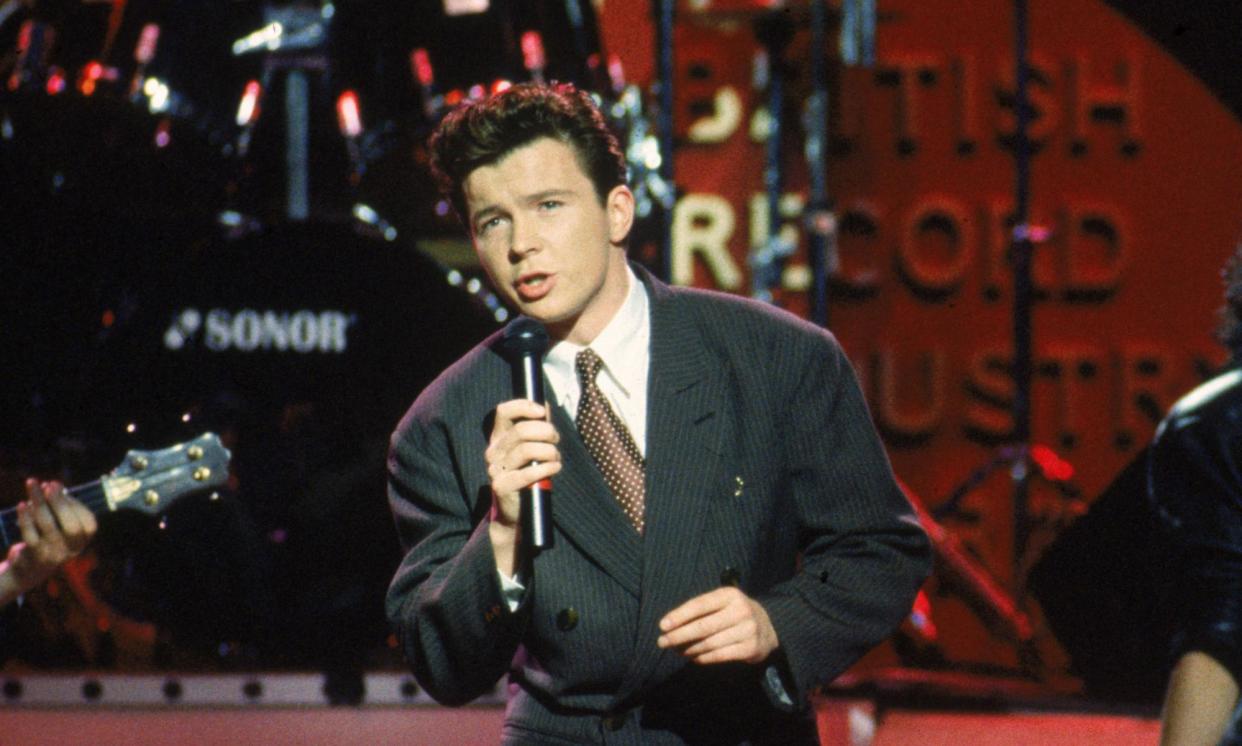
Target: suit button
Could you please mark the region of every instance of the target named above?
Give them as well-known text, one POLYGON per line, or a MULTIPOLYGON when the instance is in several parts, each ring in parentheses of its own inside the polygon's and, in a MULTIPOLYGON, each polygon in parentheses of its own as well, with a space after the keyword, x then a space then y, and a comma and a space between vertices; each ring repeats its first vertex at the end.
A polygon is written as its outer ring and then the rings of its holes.
POLYGON ((577 611, 572 607, 567 607, 558 612, 556 619, 556 623, 559 630, 567 632, 575 628, 578 622, 579 616, 577 611))
POLYGON ((720 580, 721 585, 726 586, 738 587, 740 584, 740 573, 734 566, 727 566, 721 571, 720 580))
POLYGON ((626 722, 628 714, 623 712, 621 713, 613 713, 604 717, 602 722, 605 728, 611 731, 617 731, 623 728, 626 722))

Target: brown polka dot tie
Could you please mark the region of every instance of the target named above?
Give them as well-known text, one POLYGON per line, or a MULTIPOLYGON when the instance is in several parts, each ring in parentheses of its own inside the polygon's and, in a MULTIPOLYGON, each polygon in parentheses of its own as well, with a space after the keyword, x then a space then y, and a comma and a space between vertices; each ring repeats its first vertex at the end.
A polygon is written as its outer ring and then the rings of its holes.
POLYGON ((599 356, 588 347, 577 354, 575 364, 582 390, 576 420, 576 424, 588 450, 602 473, 606 482, 626 514, 639 533, 643 532, 644 480, 644 460, 624 423, 608 404, 597 384, 596 377, 603 364, 599 356))

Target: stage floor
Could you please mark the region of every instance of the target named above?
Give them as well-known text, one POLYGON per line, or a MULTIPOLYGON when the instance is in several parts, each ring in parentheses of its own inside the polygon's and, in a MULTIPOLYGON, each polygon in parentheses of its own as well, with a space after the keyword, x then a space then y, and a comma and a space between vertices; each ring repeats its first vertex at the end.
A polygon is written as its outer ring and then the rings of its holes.
MULTIPOLYGON (((331 705, 329 681, 318 674, 287 673, 192 675, 161 674, 131 675, 95 673, 23 675, 10 672, 4 678, 0 703, 0 744, 36 744, 50 746, 158 744, 207 746, 249 743, 277 746, 327 745, 424 744, 431 746, 474 746, 496 742, 503 718, 503 686, 471 706, 455 709, 438 706, 405 673, 375 672, 364 675, 360 706, 331 705)), ((907 671, 871 681, 868 685, 834 689, 814 699, 822 743, 826 746, 1065 746, 1132 746, 1158 743, 1159 725, 1155 708, 1117 708, 1065 695, 1052 696, 1028 683, 907 671)))
MULTIPOLYGON (((430 746, 477 746, 496 742, 504 710, 499 704, 452 709, 429 705, 410 706, 205 708, 149 707, 0 707, 0 719, 4 724, 0 743, 51 746, 130 746, 135 744, 221 746, 243 743, 277 746, 329 745, 426 744, 430 746)), ((1067 712, 1047 713, 1023 712, 995 713, 888 710, 877 718, 869 702, 840 702, 821 709, 821 742, 826 746, 1075 746, 1138 746, 1158 743, 1158 722, 1152 717, 1067 712)))

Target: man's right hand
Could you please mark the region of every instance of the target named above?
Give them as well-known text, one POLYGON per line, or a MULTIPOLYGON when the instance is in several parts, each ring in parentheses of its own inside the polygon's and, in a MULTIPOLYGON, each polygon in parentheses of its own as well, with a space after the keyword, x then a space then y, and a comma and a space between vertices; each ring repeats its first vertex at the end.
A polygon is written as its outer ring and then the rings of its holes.
POLYGON ((520 490, 552 476, 561 471, 561 460, 558 447, 559 435, 549 420, 547 407, 520 398, 502 403, 496 408, 495 419, 485 456, 493 497, 489 531, 496 556, 497 569, 513 578, 517 569, 517 536, 520 517, 520 490))

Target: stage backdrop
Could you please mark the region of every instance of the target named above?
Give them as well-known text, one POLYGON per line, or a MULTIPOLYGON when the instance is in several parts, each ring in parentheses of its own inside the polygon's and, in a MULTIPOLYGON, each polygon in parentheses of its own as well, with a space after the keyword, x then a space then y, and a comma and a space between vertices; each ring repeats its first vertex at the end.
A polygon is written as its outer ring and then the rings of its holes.
MULTIPOLYGON (((1048 233, 1033 253, 1033 440, 1074 468, 1068 488, 1090 501, 1142 450, 1165 408, 1224 359, 1212 336, 1222 287, 1218 272, 1242 230, 1242 127, 1221 102, 1169 53, 1106 3, 1050 0, 1029 4, 1032 121, 1031 222, 1048 233)), ((879 0, 875 66, 845 67, 831 35, 828 182, 839 227, 839 266, 830 279, 829 325, 853 359, 899 477, 931 508, 941 507, 975 470, 992 462, 1011 434, 1013 277, 1007 257, 1009 226, 1015 202, 1013 4, 907 0, 879 0)), ((678 202, 674 222, 673 268, 676 282, 749 293, 748 256, 768 232, 763 190, 765 94, 754 85, 760 47, 747 3, 700 1, 679 4, 675 39, 678 202)), ((782 228, 798 244, 778 300, 795 313, 808 313, 806 235, 802 220, 808 180, 802 149, 811 52, 803 22, 787 50, 782 228)), ((944 522, 1004 585, 1013 588, 1013 499, 1009 470, 998 467, 964 496, 944 522)), ((655 31, 645 3, 609 2, 601 8, 605 45, 621 57, 631 78, 652 79, 655 31)), ((960 600, 932 595, 934 615, 951 660, 1014 664, 1013 646, 988 634, 960 600)), ((1035 478, 1031 490, 1032 538, 1027 563, 1083 506, 1047 480, 1035 478)))

